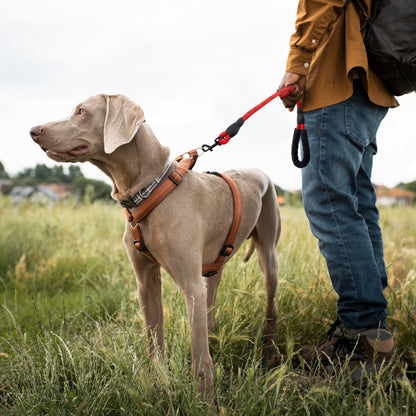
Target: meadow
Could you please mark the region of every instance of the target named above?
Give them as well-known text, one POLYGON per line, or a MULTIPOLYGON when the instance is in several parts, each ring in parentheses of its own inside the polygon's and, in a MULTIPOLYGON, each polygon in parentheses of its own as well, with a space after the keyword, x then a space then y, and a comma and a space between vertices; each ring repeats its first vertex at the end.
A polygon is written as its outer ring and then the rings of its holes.
MULTIPOLYGON (((120 415, 199 415, 207 413, 207 405, 198 399, 197 386, 190 372, 191 357, 190 340, 184 301, 170 277, 164 273, 164 308, 167 361, 151 361, 148 355, 144 324, 137 298, 135 279, 122 244, 124 213, 116 204, 93 203, 80 205, 70 201, 52 206, 41 206, 26 202, 16 206, 8 198, 0 197, 0 416, 57 415, 115 416, 120 415)), ((416 207, 381 209, 381 221, 385 242, 385 257, 391 284, 385 293, 389 303, 388 325, 393 335, 407 375, 398 381, 376 376, 363 391, 346 387, 341 376, 324 377, 296 365, 294 358, 299 345, 320 342, 336 317, 336 296, 331 287, 325 266, 302 209, 287 206, 281 209, 283 225, 282 237, 278 248, 280 271, 279 289, 276 296, 278 307, 278 347, 282 355, 280 364, 273 369, 262 366, 262 344, 264 289, 255 254, 247 264, 242 261, 244 250, 240 250, 226 268, 217 299, 217 328, 209 340, 214 364, 215 396, 219 415, 416 415, 416 207)))

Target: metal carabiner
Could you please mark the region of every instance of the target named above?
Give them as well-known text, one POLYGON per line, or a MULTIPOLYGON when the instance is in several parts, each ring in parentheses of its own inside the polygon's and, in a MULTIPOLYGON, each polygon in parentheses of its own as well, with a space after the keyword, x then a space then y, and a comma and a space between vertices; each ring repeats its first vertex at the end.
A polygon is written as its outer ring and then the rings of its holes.
POLYGON ((203 144, 200 149, 204 152, 213 151, 213 149, 217 146, 221 146, 221 143, 219 141, 220 137, 217 137, 215 140, 213 145, 203 144))

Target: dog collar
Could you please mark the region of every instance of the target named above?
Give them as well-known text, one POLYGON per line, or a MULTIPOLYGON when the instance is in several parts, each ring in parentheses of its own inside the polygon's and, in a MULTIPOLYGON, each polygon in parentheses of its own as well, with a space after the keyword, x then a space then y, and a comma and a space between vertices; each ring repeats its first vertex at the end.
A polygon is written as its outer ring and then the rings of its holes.
POLYGON ((123 208, 132 208, 136 207, 141 204, 144 200, 148 198, 161 181, 169 169, 172 162, 168 161, 163 171, 152 183, 147 186, 143 188, 131 198, 127 200, 119 202, 123 208))

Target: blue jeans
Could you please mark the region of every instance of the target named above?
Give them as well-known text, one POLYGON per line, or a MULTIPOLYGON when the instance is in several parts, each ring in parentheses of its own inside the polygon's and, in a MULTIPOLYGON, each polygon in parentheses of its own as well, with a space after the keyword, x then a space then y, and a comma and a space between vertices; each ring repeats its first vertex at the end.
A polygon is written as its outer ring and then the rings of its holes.
POLYGON ((344 102, 305 113, 305 123, 310 141, 311 160, 308 166, 302 170, 302 189, 304 206, 313 234, 318 238, 320 250, 326 260, 329 273, 333 286, 338 296, 338 315, 342 324, 348 328, 386 328, 387 302, 382 292, 387 286, 387 275, 383 255, 383 244, 381 231, 378 224, 379 214, 376 204, 376 195, 371 180, 373 157, 377 151, 376 132, 388 109, 371 103, 360 81, 354 80, 354 95, 344 102))

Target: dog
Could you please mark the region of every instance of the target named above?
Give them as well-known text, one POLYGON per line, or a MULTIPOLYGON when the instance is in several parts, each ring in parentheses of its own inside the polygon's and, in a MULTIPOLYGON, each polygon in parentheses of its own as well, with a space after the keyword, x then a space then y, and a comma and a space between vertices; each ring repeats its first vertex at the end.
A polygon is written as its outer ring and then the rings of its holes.
MULTIPOLYGON (((215 300, 223 269, 222 265, 215 275, 203 278, 201 264, 214 262, 221 250, 233 219, 233 199, 228 184, 221 177, 189 170, 181 182, 140 224, 141 231, 152 258, 136 249, 130 225, 127 221, 123 241, 136 277, 139 300, 147 329, 150 353, 164 356, 164 342, 161 267, 172 277, 185 299, 191 334, 193 371, 199 382, 199 390, 202 397, 212 396, 213 388, 212 361, 209 350, 208 334, 215 329, 215 300)), ((169 149, 161 145, 146 121, 142 109, 135 103, 122 95, 98 95, 89 98, 77 106, 69 118, 33 127, 29 132, 32 138, 52 160, 59 162, 90 162, 99 167, 113 182, 112 198, 120 202, 129 200, 166 172, 164 177, 168 177, 178 166, 177 162, 169 162, 169 149)), ((245 240, 252 238, 244 260, 256 249, 266 288, 266 314, 264 357, 266 361, 273 362, 278 354, 275 344, 277 313, 275 298, 278 281, 277 245, 279 240, 281 227, 279 208, 273 183, 262 171, 255 169, 240 169, 226 172, 238 188, 242 206, 241 222, 233 244, 234 250, 225 260, 229 260, 245 240)), ((133 214, 140 206, 130 209, 133 214)))

